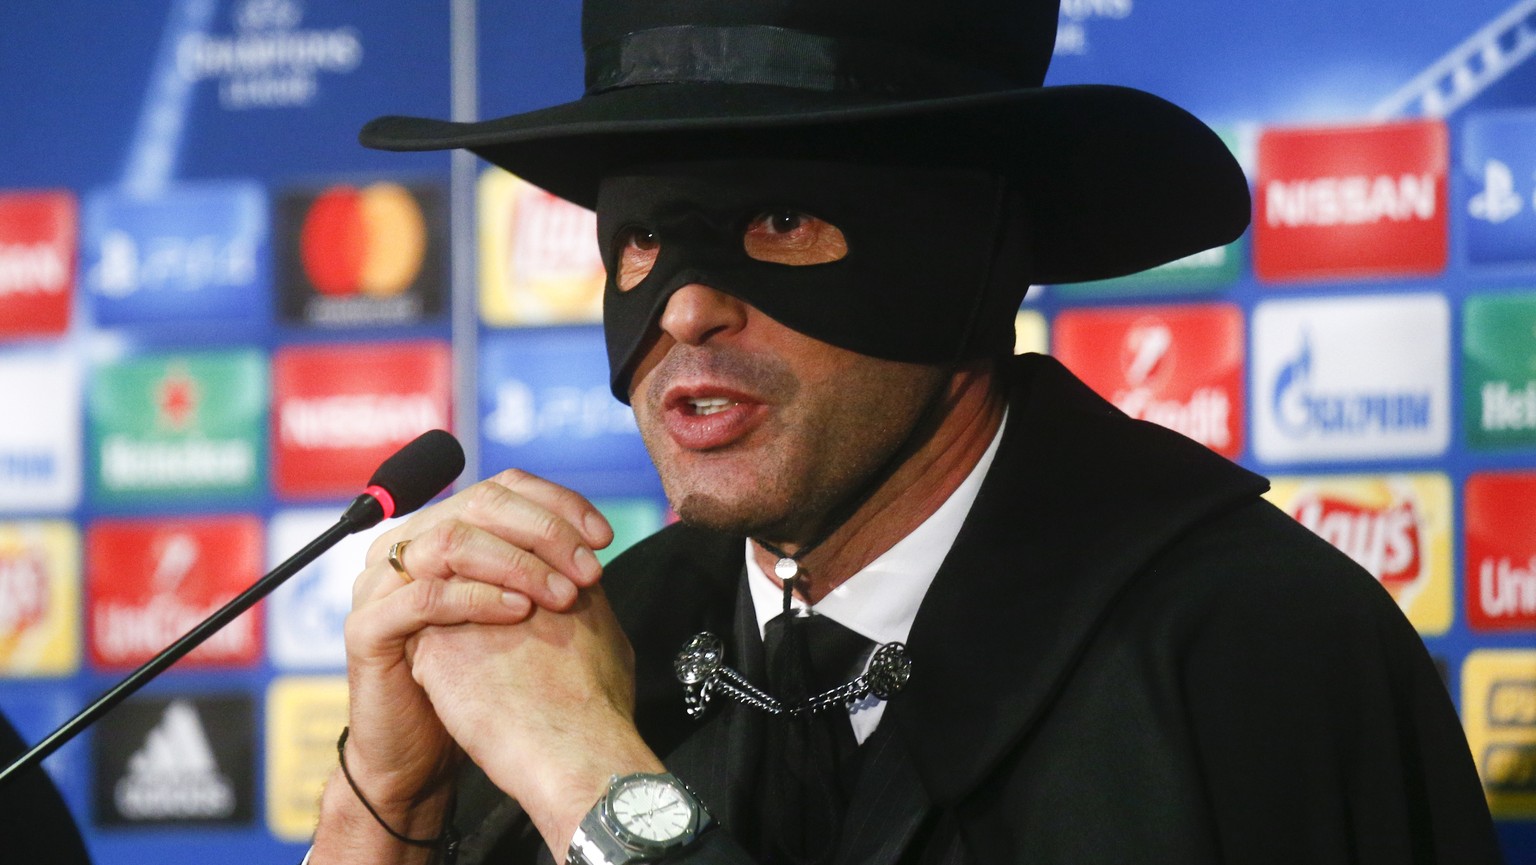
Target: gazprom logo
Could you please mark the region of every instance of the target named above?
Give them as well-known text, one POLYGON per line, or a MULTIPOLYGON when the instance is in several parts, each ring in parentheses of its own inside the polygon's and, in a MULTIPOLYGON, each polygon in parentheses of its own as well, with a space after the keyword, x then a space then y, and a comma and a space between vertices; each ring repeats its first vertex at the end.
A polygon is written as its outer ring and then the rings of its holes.
POLYGON ((1313 360, 1310 335, 1304 333, 1296 357, 1281 369, 1272 396, 1274 416, 1280 429, 1290 435, 1355 436, 1371 433, 1391 434, 1399 432, 1424 430, 1430 428, 1433 398, 1429 391, 1385 391, 1358 393, 1331 393, 1315 388, 1312 381, 1313 360))
POLYGON ((1449 308, 1444 296, 1426 293, 1266 301, 1253 314, 1252 376, 1254 447, 1259 458, 1276 462, 1348 459, 1362 460, 1439 455, 1450 444, 1449 308))

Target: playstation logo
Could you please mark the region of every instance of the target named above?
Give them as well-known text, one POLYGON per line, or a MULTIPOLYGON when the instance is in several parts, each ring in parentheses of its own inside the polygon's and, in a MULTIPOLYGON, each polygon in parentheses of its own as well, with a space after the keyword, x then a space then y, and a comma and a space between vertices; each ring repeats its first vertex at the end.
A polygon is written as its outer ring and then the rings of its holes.
POLYGON ((1482 190, 1473 196, 1469 203, 1469 213, 1473 218, 1499 225, 1519 214, 1523 208, 1522 197, 1515 192, 1513 171, 1503 162, 1496 159, 1488 159, 1484 167, 1484 184, 1482 190))

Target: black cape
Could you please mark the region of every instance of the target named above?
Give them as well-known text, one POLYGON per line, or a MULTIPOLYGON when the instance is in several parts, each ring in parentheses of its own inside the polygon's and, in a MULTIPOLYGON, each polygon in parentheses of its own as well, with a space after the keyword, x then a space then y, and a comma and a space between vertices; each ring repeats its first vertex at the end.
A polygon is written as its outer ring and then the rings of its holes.
MULTIPOLYGON (((1049 358, 1026 356, 1011 362, 1010 418, 999 452, 957 540, 921 606, 909 640, 914 675, 868 742, 836 862, 885 863, 1277 863, 1491 863, 1500 861, 1492 824, 1456 712, 1425 647, 1384 589, 1353 562, 1259 497, 1268 483, 1179 435, 1120 414, 1049 358)), ((671 769, 694 788, 724 826, 675 862, 749 863, 737 839, 759 830, 749 807, 762 719, 755 712, 717 699, 702 722, 687 720, 670 661, 688 637, 703 629, 733 636, 732 663, 752 674, 755 635, 741 587, 743 540, 676 524, 639 544, 610 565, 604 583, 637 652, 637 723, 671 769)), ((516 808, 471 768, 460 798, 461 862, 528 862, 549 857, 516 808)))

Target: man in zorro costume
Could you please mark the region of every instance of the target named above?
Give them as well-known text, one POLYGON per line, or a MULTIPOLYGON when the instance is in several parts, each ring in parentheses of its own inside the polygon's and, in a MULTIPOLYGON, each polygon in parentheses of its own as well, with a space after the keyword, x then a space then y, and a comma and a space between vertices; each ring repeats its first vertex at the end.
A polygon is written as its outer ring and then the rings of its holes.
POLYGON ((357 583, 348 633, 351 721, 323 806, 311 862, 840 863, 1406 863, 1499 861, 1489 815, 1456 715, 1432 662, 1391 599, 1367 573, 1260 498, 1266 482, 1171 431, 1125 417, 1045 356, 1011 356, 1013 315, 1028 285, 1124 275, 1233 240, 1249 220, 1247 182, 1219 138, 1189 114, 1151 95, 1115 86, 1041 87, 1056 31, 1057 2, 589 0, 583 13, 588 92, 576 102, 475 124, 383 117, 363 130, 364 144, 395 150, 462 147, 596 213, 608 278, 604 317, 614 395, 630 404, 680 521, 599 569, 591 552, 613 536, 593 507, 574 492, 510 469, 422 512, 376 541, 357 583))

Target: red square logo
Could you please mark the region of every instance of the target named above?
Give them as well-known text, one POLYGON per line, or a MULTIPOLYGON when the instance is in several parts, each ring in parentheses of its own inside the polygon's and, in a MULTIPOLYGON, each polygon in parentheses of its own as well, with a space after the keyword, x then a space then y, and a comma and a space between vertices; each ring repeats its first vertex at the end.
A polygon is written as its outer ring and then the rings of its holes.
POLYGON ((452 374, 450 347, 437 341, 412 343, 288 347, 275 353, 272 375, 273 401, 272 472, 275 489, 282 496, 304 499, 349 497, 359 493, 378 464, 407 442, 429 429, 450 427, 452 374))
POLYGON ((1464 497, 1466 602, 1470 627, 1476 631, 1536 629, 1536 472, 1473 474, 1467 482, 1464 497))
POLYGON ((1269 129, 1260 136, 1255 218, 1255 270, 1261 279, 1275 282, 1437 274, 1445 268, 1448 255, 1448 132, 1443 121, 1430 120, 1352 127, 1269 129))
POLYGON ((78 229, 77 203, 71 193, 60 191, 0 194, 0 338, 62 334, 67 330, 72 297, 75 284, 78 229))
POLYGON ((1132 417, 1152 421, 1192 438, 1233 459, 1243 448, 1244 325, 1241 310, 1227 303, 1185 306, 1063 311, 1054 324, 1052 353, 1097 392, 1132 417))
MULTIPOLYGON (((100 668, 136 668, 254 583, 262 574, 262 525, 257 517, 236 515, 154 520, 103 520, 89 527, 86 540, 87 640, 91 661, 100 668)), ((240 616, 177 664, 188 666, 247 666, 256 664, 261 652, 261 611, 258 605, 240 616)))

